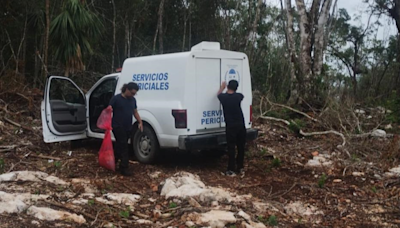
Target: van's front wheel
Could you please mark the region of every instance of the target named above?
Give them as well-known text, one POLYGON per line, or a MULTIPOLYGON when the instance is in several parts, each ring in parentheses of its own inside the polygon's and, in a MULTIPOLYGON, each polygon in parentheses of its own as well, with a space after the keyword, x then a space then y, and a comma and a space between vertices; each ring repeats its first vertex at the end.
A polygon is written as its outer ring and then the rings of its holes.
POLYGON ((137 130, 133 137, 133 149, 135 156, 139 162, 147 164, 153 163, 156 159, 160 149, 159 148, 159 144, 156 135, 152 129, 148 126, 144 125, 143 128, 143 133, 139 130, 137 130))

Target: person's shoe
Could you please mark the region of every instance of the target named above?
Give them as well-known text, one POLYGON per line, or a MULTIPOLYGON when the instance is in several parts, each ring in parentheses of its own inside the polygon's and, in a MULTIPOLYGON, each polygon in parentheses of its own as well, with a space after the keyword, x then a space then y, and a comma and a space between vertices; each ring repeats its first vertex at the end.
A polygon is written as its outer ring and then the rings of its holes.
POLYGON ((245 175, 245 171, 244 168, 240 168, 242 169, 239 169, 239 174, 242 179, 245 175))
POLYGON ((133 176, 133 172, 128 168, 121 168, 120 171, 121 175, 126 176, 133 176))
POLYGON ((237 174, 233 171, 229 170, 225 172, 225 175, 231 177, 235 177, 236 175, 237 174))

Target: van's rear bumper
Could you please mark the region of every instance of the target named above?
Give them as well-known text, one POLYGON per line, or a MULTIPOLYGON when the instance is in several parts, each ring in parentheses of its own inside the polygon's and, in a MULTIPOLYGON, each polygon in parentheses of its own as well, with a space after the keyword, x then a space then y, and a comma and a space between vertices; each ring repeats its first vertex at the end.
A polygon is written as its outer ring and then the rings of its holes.
MULTIPOLYGON (((226 136, 225 132, 220 132, 218 133, 204 134, 200 135, 184 136, 179 136, 179 149, 184 150, 194 150, 207 149, 214 148, 226 145, 226 136)), ((247 141, 251 141, 256 139, 258 136, 258 130, 256 129, 246 129, 247 133, 247 138, 246 136, 247 141)))

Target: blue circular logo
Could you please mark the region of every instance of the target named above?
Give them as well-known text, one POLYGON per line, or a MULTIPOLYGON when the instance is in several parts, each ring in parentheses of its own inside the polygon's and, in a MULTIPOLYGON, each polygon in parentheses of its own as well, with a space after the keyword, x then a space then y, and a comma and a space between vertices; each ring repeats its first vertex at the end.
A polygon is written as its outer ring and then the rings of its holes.
POLYGON ((226 72, 225 76, 225 80, 228 84, 230 82, 228 81, 235 80, 239 82, 240 82, 240 77, 239 72, 234 69, 230 69, 230 70, 226 72))

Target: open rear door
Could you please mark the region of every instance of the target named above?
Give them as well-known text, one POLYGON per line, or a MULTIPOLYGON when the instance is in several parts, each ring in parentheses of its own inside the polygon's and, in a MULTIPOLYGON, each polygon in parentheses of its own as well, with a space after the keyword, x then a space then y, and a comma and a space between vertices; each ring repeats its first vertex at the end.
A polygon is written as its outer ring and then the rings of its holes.
POLYGON ((68 78, 57 76, 50 76, 47 80, 45 89, 44 98, 41 105, 41 112, 43 132, 44 141, 47 143, 82 139, 87 137, 86 100, 84 94, 74 82, 68 78))

